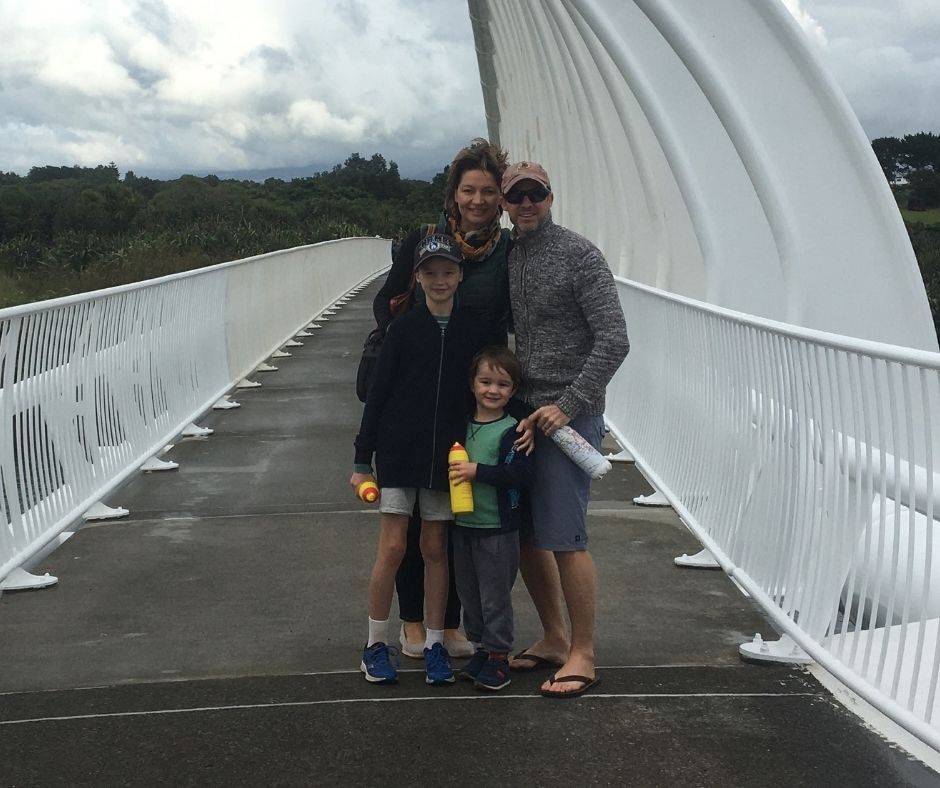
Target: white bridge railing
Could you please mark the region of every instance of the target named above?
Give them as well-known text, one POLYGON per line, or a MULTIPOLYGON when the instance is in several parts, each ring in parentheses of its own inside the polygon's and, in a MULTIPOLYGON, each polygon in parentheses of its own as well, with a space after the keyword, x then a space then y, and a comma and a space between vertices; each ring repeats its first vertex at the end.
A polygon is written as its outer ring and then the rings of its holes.
MULTIPOLYGON (((836 336, 743 315, 619 279, 618 286, 631 331, 631 354, 609 387, 607 419, 612 431, 722 567, 759 603, 772 622, 842 682, 931 746, 940 751, 938 622, 940 618, 940 539, 934 519, 940 505, 935 422, 940 416, 940 355, 836 336)), ((275 253, 150 282, 0 312, 0 581, 44 548, 336 299, 388 266, 388 243, 377 239, 351 239, 275 253)))
POLYGON ((136 470, 264 360, 339 297, 389 264, 388 240, 359 238, 306 246, 232 262, 156 280, 0 311, 0 582, 9 577, 136 470))
POLYGON ((822 333, 739 314, 619 279, 618 286, 631 334, 631 354, 610 385, 607 418, 613 432, 716 560, 761 606, 773 624, 839 680, 932 747, 940 750, 940 701, 938 697, 940 594, 940 479, 936 474, 940 409, 940 355, 822 333))

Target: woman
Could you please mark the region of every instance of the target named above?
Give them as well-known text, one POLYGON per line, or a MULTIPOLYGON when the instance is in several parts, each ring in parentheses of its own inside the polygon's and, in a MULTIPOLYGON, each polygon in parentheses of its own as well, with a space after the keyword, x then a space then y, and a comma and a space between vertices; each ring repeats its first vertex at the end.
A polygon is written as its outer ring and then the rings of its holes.
MULTIPOLYGON (((464 277, 457 292, 456 303, 458 308, 502 330, 504 338, 510 323, 508 271, 509 230, 500 228, 501 178, 507 164, 507 153, 484 139, 476 139, 456 154, 449 168, 443 212, 432 232, 453 235, 464 256, 464 277)), ((424 613, 424 568, 420 550, 420 520, 413 516, 409 525, 407 550, 395 579, 402 622, 400 637, 402 654, 422 659, 425 644, 424 613)), ((402 241, 386 281, 374 300, 373 309, 378 325, 385 330, 393 318, 390 300, 414 287, 411 277, 415 247, 430 228, 426 226, 415 230, 402 241)), ((445 646, 452 657, 467 657, 473 655, 473 647, 458 630, 461 610, 454 583, 451 557, 450 587, 445 617, 445 646)), ((424 296, 417 287, 414 298, 421 300, 424 296)))

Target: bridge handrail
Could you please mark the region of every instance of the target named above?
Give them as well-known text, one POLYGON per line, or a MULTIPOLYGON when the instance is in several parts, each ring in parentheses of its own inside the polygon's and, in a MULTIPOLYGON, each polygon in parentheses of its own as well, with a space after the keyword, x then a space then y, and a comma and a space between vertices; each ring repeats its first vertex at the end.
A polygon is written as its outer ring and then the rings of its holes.
POLYGON ((617 277, 617 285, 631 332, 632 353, 609 386, 607 419, 612 431, 721 566, 758 602, 771 621, 840 681, 935 749, 940 749, 940 723, 938 625, 940 621, 940 537, 935 520, 940 483, 936 429, 940 407, 940 354, 851 338, 779 323, 699 302, 617 277))
POLYGON ((254 368, 339 297, 389 264, 388 240, 357 237, 294 248, 119 287, 0 310, 0 581, 34 556, 229 391, 254 368))

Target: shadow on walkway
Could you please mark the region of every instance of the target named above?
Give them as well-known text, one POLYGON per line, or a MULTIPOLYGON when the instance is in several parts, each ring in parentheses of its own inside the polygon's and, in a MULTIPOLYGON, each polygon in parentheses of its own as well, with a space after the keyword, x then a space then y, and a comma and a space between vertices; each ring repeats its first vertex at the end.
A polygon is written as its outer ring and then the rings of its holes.
MULTIPOLYGON (((598 691, 577 700, 548 701, 536 695, 545 674, 517 674, 507 691, 484 695, 465 685, 435 689, 424 684, 421 663, 404 659, 402 681, 392 688, 367 685, 357 669, 366 632, 365 588, 374 553, 377 513, 351 496, 347 483, 360 411, 352 386, 361 342, 370 325, 373 285, 268 372, 255 375, 264 387, 236 393, 241 409, 210 412, 201 423, 216 430, 210 438, 182 440, 166 455, 180 463, 179 471, 139 475, 106 502, 131 509, 130 519, 86 526, 39 566, 60 578, 49 590, 2 595, 0 608, 0 785, 418 785, 428 785, 847 786, 937 785, 937 775, 888 745, 844 710, 802 669, 742 664, 736 646, 769 626, 722 573, 675 569, 672 556, 699 548, 671 510, 635 508, 631 499, 650 490, 633 466, 619 465, 594 488, 590 516, 591 545, 599 573, 598 691)), ((537 637, 537 621, 521 581, 516 587, 517 645, 521 648, 537 637)))

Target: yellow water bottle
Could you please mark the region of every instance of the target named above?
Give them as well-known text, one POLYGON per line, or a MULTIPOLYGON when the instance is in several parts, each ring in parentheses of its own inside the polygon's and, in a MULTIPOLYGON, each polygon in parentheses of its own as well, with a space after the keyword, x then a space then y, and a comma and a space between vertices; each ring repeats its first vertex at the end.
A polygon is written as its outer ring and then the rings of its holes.
POLYGON ((363 502, 370 503, 374 503, 379 497, 379 488, 377 484, 374 480, 369 479, 360 483, 357 487, 356 491, 358 496, 363 502))
MULTIPOLYGON (((450 495, 453 514, 464 514, 473 512, 474 508, 472 485, 468 482, 456 482, 449 479, 450 489, 450 495)), ((459 442, 455 442, 449 451, 448 462, 463 461, 469 461, 469 457, 465 449, 459 442)))

